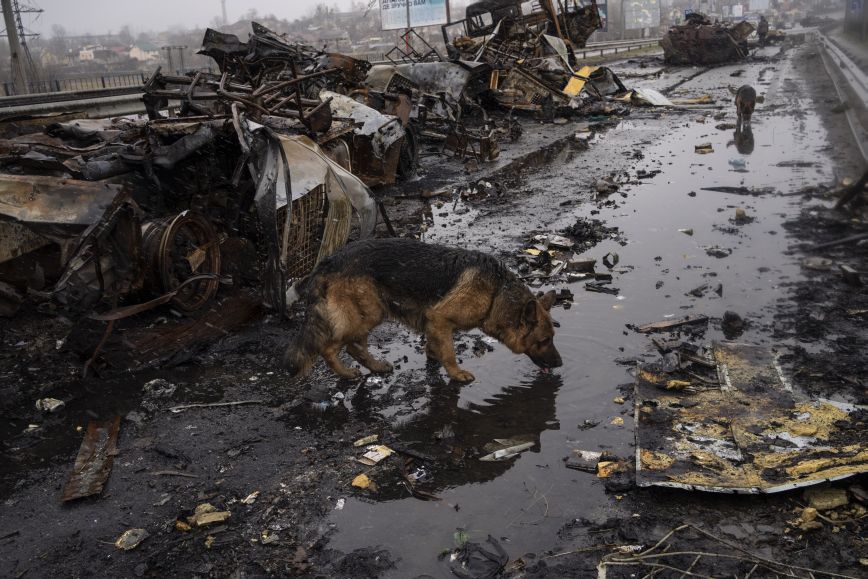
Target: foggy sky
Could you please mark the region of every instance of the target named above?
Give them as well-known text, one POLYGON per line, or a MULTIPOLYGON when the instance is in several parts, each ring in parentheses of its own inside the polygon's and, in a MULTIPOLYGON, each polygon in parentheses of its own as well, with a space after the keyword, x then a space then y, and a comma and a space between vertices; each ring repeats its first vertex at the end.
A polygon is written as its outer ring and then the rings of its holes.
MULTIPOLYGON (((123 25, 128 24, 134 35, 140 32, 166 30, 174 26, 188 28, 208 26, 214 17, 219 17, 221 12, 220 0, 29 0, 30 5, 40 7, 45 11, 36 19, 31 14, 23 14, 25 27, 46 37, 51 37, 52 26, 59 24, 71 35, 88 33, 99 34, 118 31, 123 25)), ((320 2, 344 10, 349 9, 352 0, 226 0, 229 23, 236 21, 251 8, 255 8, 260 15, 273 14, 279 18, 291 20, 306 15, 320 2)))

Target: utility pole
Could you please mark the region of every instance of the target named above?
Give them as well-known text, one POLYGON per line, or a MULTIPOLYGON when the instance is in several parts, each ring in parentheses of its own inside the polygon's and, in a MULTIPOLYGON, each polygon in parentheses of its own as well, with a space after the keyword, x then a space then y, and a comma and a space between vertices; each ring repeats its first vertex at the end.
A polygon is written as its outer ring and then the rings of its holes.
POLYGON ((173 75, 176 74, 176 71, 173 64, 172 50, 172 46, 164 46, 160 48, 165 51, 166 55, 169 73, 173 75))
POLYGON ((178 50, 179 59, 180 65, 180 71, 183 75, 185 70, 184 59, 184 52, 187 48, 187 46, 175 46, 178 50))
POLYGON ((177 45, 162 46, 160 49, 166 51, 167 64, 171 74, 183 74, 185 65, 184 64, 184 55, 183 51, 189 47, 185 45, 181 46, 177 45), (173 52, 176 48, 178 51, 180 69, 175 69, 174 65, 173 52))
POLYGON ((15 13, 13 11, 12 0, 0 0, 2 7, 7 36, 10 48, 12 76, 14 85, 18 94, 29 94, 29 76, 26 64, 25 64, 19 37, 15 13))
POLYGON ((225 27, 228 23, 227 13, 226 8, 226 0, 221 0, 222 18, 223 27, 224 25, 225 27))

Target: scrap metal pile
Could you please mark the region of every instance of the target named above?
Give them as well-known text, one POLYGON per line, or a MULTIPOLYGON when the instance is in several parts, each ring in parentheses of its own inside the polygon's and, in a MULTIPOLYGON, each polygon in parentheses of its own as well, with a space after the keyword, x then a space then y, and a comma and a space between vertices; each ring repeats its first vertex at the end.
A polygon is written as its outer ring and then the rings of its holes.
POLYGON ((196 311, 212 301, 220 286, 255 286, 265 305, 281 313, 286 309, 287 286, 348 240, 352 229, 362 238, 374 231, 378 207, 369 187, 388 186, 415 173, 421 140, 464 160, 491 161, 499 157, 499 140, 520 138, 521 128, 513 114, 524 112, 549 121, 556 116, 627 113, 629 104, 658 104, 635 91, 628 91, 610 68, 577 66, 574 52, 601 23, 595 1, 542 2, 542 8, 525 15, 515 0, 487 0, 469 6, 462 35, 449 48, 456 60, 442 61, 433 49, 425 57, 378 65, 290 41, 255 22, 248 42, 208 28, 201 52, 215 60, 219 73, 194 72, 180 76, 155 72, 146 83, 143 99, 148 119, 76 120, 74 113, 50 118, 0 120, 0 207, 0 315, 13 316, 25 301, 72 316, 115 321, 170 302, 178 311, 196 311))
POLYGON ((467 6, 466 19, 443 26, 442 33, 451 57, 463 62, 484 63, 489 68, 483 98, 503 108, 534 114, 542 118, 575 114, 612 113, 621 110, 603 102, 607 97, 627 92, 611 70, 600 67, 579 67, 574 49, 584 47, 588 38, 602 23, 596 0, 582 1, 574 0, 544 1, 526 14, 519 0, 483 0, 467 6))
POLYGON ((153 75, 144 89, 148 120, 76 121, 48 124, 42 132, 21 134, 28 127, 6 122, 0 148, 0 308, 5 315, 13 315, 25 298, 79 317, 97 311, 99 320, 119 319, 170 301, 178 310, 193 311, 208 303, 220 285, 255 281, 267 306, 283 311, 287 281, 308 273, 318 260, 347 242, 355 214, 360 238, 369 235, 375 226, 376 206, 368 186, 394 183, 398 175, 412 173, 416 155, 406 131, 409 101, 404 94, 366 92, 367 101, 379 103, 379 111, 346 95, 363 81, 369 65, 342 55, 325 53, 287 41, 255 23, 250 42, 208 29, 201 50, 216 60, 220 74, 153 75))
POLYGON ((694 13, 687 16, 687 20, 684 24, 671 27, 665 36, 659 42, 664 51, 665 62, 672 64, 684 64, 713 65, 745 59, 748 53, 747 39, 756 28, 746 20, 733 25, 721 23, 713 23, 705 15, 694 13))

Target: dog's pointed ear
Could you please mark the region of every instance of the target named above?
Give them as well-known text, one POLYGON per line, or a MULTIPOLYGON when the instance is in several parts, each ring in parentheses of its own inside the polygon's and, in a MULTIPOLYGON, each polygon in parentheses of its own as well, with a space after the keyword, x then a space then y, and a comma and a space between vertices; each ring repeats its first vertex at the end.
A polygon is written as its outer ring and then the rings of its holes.
POLYGON ((553 289, 549 291, 539 299, 540 305, 548 312, 556 301, 556 293, 553 289))
POLYGON ((522 321, 531 326, 536 324, 538 319, 537 310, 537 299, 533 298, 527 301, 523 309, 522 316, 522 321))

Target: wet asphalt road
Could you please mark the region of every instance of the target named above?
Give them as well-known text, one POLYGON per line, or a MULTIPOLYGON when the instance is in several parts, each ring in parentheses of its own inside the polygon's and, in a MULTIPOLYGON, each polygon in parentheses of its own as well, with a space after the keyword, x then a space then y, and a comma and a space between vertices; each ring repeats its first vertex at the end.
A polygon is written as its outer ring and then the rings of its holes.
MULTIPOLYGON (((337 530, 331 544, 344 551, 377 544, 402 557, 394 577, 426 573, 448 577, 447 565, 428 556, 450 547, 456 529, 465 529, 475 541, 483 541, 488 534, 507 539, 504 546, 513 557, 546 549, 563 525, 579 517, 601 521, 615 513, 624 516, 618 501, 595 476, 566 469, 562 461, 572 449, 609 450, 624 458, 633 455, 632 407, 612 402, 631 377, 621 360, 653 356, 649 338, 626 329, 626 324, 639 324, 687 314, 705 314, 715 319, 703 342, 724 339, 717 322, 728 309, 749 320, 749 328, 739 341, 783 348, 788 345, 772 340, 774 307, 787 296, 786 285, 799 280, 799 255, 785 255, 792 241, 780 225, 798 214, 802 200, 790 195, 806 187, 836 180, 831 143, 791 57, 773 62, 743 63, 709 70, 683 69, 633 85, 664 90, 689 78, 668 94, 672 99, 712 95, 715 105, 659 115, 641 109, 612 129, 595 136, 587 152, 566 142, 550 162, 525 175, 513 205, 488 210, 482 202, 462 215, 461 205, 436 218, 425 239, 503 254, 519 253, 533 234, 558 232, 582 217, 596 218, 621 230, 616 240, 604 241, 583 255, 599 260, 610 251, 620 256, 612 285, 620 289, 618 296, 585 292, 580 282, 568 286, 577 298, 569 310, 555 308, 553 316, 560 324, 555 341, 566 363, 548 376, 540 373, 527 358, 512 355, 500 346, 480 357, 465 356, 463 365, 478 378, 457 395, 458 418, 419 419, 426 427, 449 424, 482 439, 530 436, 540 444, 502 468, 496 478, 479 477, 471 465, 469 472, 450 475, 451 484, 440 493, 446 504, 404 500, 374 503, 352 499, 329 518, 337 530), (740 154, 731 129, 719 130, 715 125, 736 122, 729 87, 748 83, 766 98, 753 117, 754 150, 740 154), (593 198, 593 182, 610 173, 627 173, 633 182, 605 200, 593 198), (771 187, 772 194, 754 197, 701 190, 719 186, 771 187), (705 249, 716 246, 733 252, 723 259, 707 255, 705 249), (736 226, 735 208, 744 208, 752 222, 736 226), (694 146, 710 142, 714 153, 698 155, 694 146), (661 171, 635 184, 636 171, 661 171), (687 294, 704 283, 710 287, 701 298, 687 294), (576 427, 589 419, 601 424, 585 432, 576 427), (610 424, 614 417, 624 417, 624 426, 610 424), (712 290, 722 283, 721 297, 712 290), (692 236, 678 231, 691 228, 692 236)), ((405 438, 426 437, 408 414, 405 438)), ((422 401, 407 401, 402 410, 418 406, 420 416, 430 411, 422 401)), ((406 367, 419 367, 425 361, 417 354, 406 367)), ((384 350, 392 348, 390 339, 380 342, 384 350)))
MULTIPOLYGON (((566 469, 562 460, 574 449, 607 450, 626 458, 633 455, 632 405, 612 401, 630 391, 630 360, 653 357, 649 339, 625 327, 686 314, 706 314, 714 320, 701 341, 722 340, 718 318, 731 309, 750 322, 740 341, 785 349, 793 345, 773 341, 775 311, 803 273, 783 223, 797 215, 805 199, 793 194, 809 186, 835 181, 848 159, 827 132, 818 110, 829 105, 811 96, 805 76, 805 48, 795 48, 778 60, 769 59, 712 69, 674 69, 654 77, 631 61, 610 64, 627 84, 665 90, 672 99, 710 95, 715 103, 676 111, 640 109, 616 125, 596 132, 586 149, 567 125, 548 126, 531 138, 549 146, 549 154, 535 166, 509 177, 510 189, 503 198, 444 204, 434 209, 424 240, 492 252, 513 264, 532 234, 557 232, 587 216, 619 231, 583 254, 599 260, 610 251, 620 256, 612 271, 618 296, 586 292, 582 283, 539 285, 539 289, 568 287, 576 296, 571 308, 555 307, 553 317, 561 324, 555 339, 565 365, 548 374, 474 331, 457 337, 462 365, 478 377, 470 386, 456 386, 426 367, 419 338, 397 326, 383 325, 372 338, 372 352, 398 364, 396 373, 350 385, 320 371, 307 387, 342 394, 339 433, 297 412, 281 371, 261 365, 261 349, 283 342, 285 329, 279 321, 268 319, 257 329, 259 342, 243 344, 231 366, 222 365, 220 349, 210 352, 196 369, 115 378, 77 393, 68 415, 45 421, 51 444, 36 445, 31 462, 17 465, 21 482, 5 494, 1 512, 2 576, 41 576, 47 567, 63 576, 62 552, 69 552, 71 575, 121 576, 175 572, 226 577, 233 568, 225 561, 290 560, 295 547, 276 543, 266 557, 251 547, 264 528, 285 536, 295 533, 336 554, 374 548, 384 550, 393 566, 377 573, 387 577, 450 576, 448 561, 437 556, 454 545, 457 530, 474 542, 495 535, 512 558, 551 551, 569 543, 568 528, 578 519, 591 522, 653 516, 660 503, 609 492, 594 475, 566 469), (473 458, 431 469, 429 486, 442 500, 425 502, 409 496, 392 476, 380 475, 381 494, 374 498, 350 488, 347 481, 363 468, 342 455, 354 438, 384 427, 418 450, 450 437, 475 450, 498 437, 534 441, 532 449, 509 461, 484 464, 473 458), (176 415, 159 410, 125 421, 120 450, 106 495, 67 508, 56 499, 81 438, 73 427, 96 415, 140 411, 139 385, 156 375, 182 384, 170 404, 251 398, 261 392, 267 405, 176 415), (168 553, 185 539, 172 530, 174 518, 202 501, 224 499, 239 525, 220 535, 214 553, 202 546, 175 568, 168 553), (751 83, 766 99, 753 116, 753 148, 735 145, 733 130, 715 126, 736 121, 729 86, 751 83), (135 552, 118 553, 110 543, 124 528, 146 526, 154 537, 135 552), (617 193, 597 198, 594 183, 610 173, 625 181, 617 193), (746 196, 702 190, 720 186, 769 187, 768 195, 746 196), (177 471, 180 467, 197 478, 144 477, 158 468, 177 471), (256 489, 263 492, 260 502, 244 508, 237 500, 256 489), (752 221, 734 224, 735 208, 743 208, 752 221), (220 564, 219 545, 236 530, 240 538, 227 544, 220 564), (715 246, 732 252, 721 259, 705 252, 715 246), (710 143, 713 153, 696 154, 695 145, 710 143), (705 283, 711 288, 699 297, 687 293, 705 283), (639 171, 656 172, 651 178, 636 179, 639 171), (579 429, 587 421, 600 423, 595 428, 579 429)), ((768 505, 746 497, 720 509, 719 519, 738 525, 768 505)), ((676 500, 689 510, 707 499, 686 492, 676 500)), ((356 570, 334 576, 364 576, 372 574, 356 570)))

